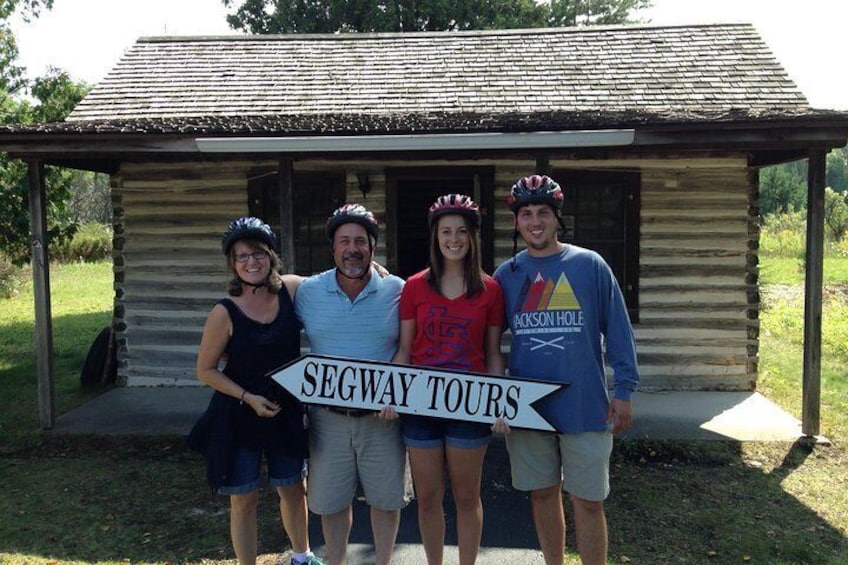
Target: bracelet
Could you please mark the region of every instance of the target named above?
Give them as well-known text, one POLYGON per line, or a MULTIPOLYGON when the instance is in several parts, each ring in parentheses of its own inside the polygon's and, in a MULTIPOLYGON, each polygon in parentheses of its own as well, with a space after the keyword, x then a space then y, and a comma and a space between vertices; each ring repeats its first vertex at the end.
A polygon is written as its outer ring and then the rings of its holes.
POLYGON ((240 397, 240 405, 243 405, 244 403, 244 397, 247 392, 246 388, 245 390, 244 388, 243 391, 240 397))

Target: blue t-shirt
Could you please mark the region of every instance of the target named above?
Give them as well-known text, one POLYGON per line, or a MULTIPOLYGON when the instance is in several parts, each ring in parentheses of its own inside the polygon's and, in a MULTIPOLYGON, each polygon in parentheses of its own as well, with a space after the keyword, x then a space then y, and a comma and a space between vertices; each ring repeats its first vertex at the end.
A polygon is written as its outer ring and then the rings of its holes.
POLYGON ((335 268, 305 279, 296 294, 295 305, 296 314, 302 322, 313 353, 377 361, 390 361, 396 352, 399 334, 399 321, 398 306, 404 282, 399 277, 391 275, 380 277, 372 267, 370 280, 364 288, 352 301, 338 285, 335 268))
POLYGON ((606 417, 609 400, 607 393, 604 354, 614 373, 614 397, 628 401, 639 382, 634 337, 622 294, 611 269, 596 252, 567 244, 562 251, 545 257, 532 257, 526 250, 499 266, 494 276, 503 288, 507 323, 512 333, 509 373, 514 377, 569 383, 566 388, 542 400, 539 405, 541 413, 562 433, 607 430, 606 417))

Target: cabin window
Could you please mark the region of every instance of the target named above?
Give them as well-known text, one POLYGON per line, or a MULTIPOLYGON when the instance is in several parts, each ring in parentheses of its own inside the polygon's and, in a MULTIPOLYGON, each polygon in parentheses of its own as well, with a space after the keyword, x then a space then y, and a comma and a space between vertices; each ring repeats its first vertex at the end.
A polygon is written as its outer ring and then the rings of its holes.
POLYGON ((560 170, 553 172, 552 177, 562 184, 565 196, 563 218, 567 229, 563 241, 597 251, 611 267, 623 292, 632 322, 638 323, 640 183, 640 173, 634 172, 583 171, 560 170))
MULTIPOLYGON (((326 221, 331 212, 343 204, 345 197, 345 180, 343 172, 331 172, 327 173, 311 172, 307 173, 295 171, 293 175, 293 223, 295 274, 306 276, 326 270, 333 266, 329 242, 325 232, 326 221)), ((248 186, 250 214, 262 218, 279 234, 280 203, 279 196, 279 176, 274 172, 264 176, 258 175, 249 181, 248 186)))

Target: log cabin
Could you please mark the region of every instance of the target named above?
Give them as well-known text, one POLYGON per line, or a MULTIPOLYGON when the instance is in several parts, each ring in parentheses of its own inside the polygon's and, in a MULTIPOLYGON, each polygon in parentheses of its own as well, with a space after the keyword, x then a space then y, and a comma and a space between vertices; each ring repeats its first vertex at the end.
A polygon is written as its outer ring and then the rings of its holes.
MULTIPOLYGON (((848 139, 848 113, 812 108, 751 24, 685 26, 626 26, 432 33, 140 38, 62 123, 0 127, 0 150, 30 163, 31 200, 37 212, 41 165, 56 165, 110 174, 114 215, 114 328, 118 342, 119 384, 127 386, 195 385, 194 360, 204 321, 214 301, 224 294, 226 271, 218 240, 229 219, 246 214, 261 216, 281 234, 281 257, 287 271, 308 275, 332 266, 323 226, 329 213, 342 202, 360 202, 375 212, 382 224, 376 259, 404 278, 426 265, 426 209, 436 196, 449 192, 469 193, 482 207, 482 256, 487 272, 512 255, 513 220, 504 200, 515 179, 539 171, 560 181, 565 191, 565 241, 597 250, 609 261, 623 290, 636 333, 643 388, 685 390, 755 390, 759 349, 758 247, 759 243, 758 172, 763 166, 810 158, 811 224, 820 226, 825 154, 848 139)), ((811 284, 808 263, 808 296, 816 297, 815 276, 811 284)))

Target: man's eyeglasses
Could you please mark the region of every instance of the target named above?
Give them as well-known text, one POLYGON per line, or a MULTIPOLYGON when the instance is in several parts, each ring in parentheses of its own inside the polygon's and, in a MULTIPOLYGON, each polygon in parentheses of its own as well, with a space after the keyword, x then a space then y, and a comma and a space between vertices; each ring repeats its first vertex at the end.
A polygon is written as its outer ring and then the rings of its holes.
POLYGON ((267 251, 258 250, 251 253, 240 253, 235 255, 234 258, 236 262, 243 263, 247 262, 251 257, 258 261, 262 260, 268 257, 267 251))

